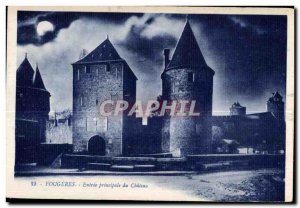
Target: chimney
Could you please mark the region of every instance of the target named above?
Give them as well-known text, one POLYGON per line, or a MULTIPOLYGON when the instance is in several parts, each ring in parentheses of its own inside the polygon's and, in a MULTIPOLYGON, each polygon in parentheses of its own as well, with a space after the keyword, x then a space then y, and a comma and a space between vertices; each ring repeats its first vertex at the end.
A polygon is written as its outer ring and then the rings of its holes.
POLYGON ((164 53, 165 63, 165 67, 166 69, 170 61, 169 59, 170 49, 164 49, 164 53))
POLYGON ((83 49, 80 51, 79 60, 83 59, 87 54, 88 56, 88 51, 85 49, 83 49))

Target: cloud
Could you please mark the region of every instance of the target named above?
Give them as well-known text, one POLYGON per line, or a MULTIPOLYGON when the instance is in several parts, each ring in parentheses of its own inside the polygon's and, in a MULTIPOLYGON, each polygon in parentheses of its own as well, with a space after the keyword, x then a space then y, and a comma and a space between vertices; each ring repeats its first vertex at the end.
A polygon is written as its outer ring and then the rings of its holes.
POLYGON ((54 40, 57 36, 60 30, 66 28, 75 20, 79 18, 79 15, 75 13, 70 13, 70 15, 65 15, 65 13, 59 12, 37 12, 19 11, 18 14, 18 23, 17 34, 18 32, 17 41, 19 45, 31 44, 38 45, 42 45, 50 41, 54 40), (38 35, 36 28, 39 22, 43 22, 41 21, 46 21, 51 22, 54 26, 54 30, 46 33, 45 35, 41 36, 38 35))
POLYGON ((234 16, 229 18, 236 24, 239 24, 240 27, 246 27, 246 22, 241 19, 237 17, 234 16))
POLYGON ((83 18, 87 18, 91 20, 109 21, 111 23, 121 23, 125 21, 133 15, 138 17, 143 15, 139 13, 115 13, 113 14, 108 12, 106 13, 98 13, 76 12, 59 12, 27 11, 18 11, 18 36, 17 41, 19 45, 24 45, 28 44, 41 45, 53 41, 57 36, 61 29, 65 29, 69 27, 71 23, 79 19, 83 18), (38 36, 36 32, 36 28, 37 24, 42 21, 48 21, 52 23, 55 27, 54 31, 50 33, 50 32, 45 36, 38 36))
MULTIPOLYGON (((77 60, 80 52, 83 48, 91 51, 106 39, 107 34, 119 53, 128 63, 138 78, 137 89, 137 98, 143 100, 154 99, 161 91, 161 80, 160 76, 163 69, 163 48, 169 48, 173 50, 184 26, 185 16, 176 14, 125 14, 97 13, 77 14, 65 13, 39 13, 34 15, 29 12, 18 21, 18 26, 23 29, 18 31, 18 40, 22 40, 18 45, 18 65, 23 60, 25 52, 29 53, 28 57, 32 63, 38 62, 46 86, 51 94, 51 109, 61 110, 72 107, 72 68, 70 64, 77 60), (35 24, 42 19, 49 21, 56 21, 55 25, 58 29, 46 39, 41 40, 35 35, 36 31, 35 24), (63 18, 67 19, 65 23, 58 23, 63 18)), ((208 65, 216 71, 214 78, 213 111, 227 113, 230 105, 237 100, 247 106, 247 110, 254 111, 264 111, 265 102, 272 91, 278 90, 285 96, 286 46, 286 18, 282 16, 264 16, 190 15, 190 22, 198 43, 208 65)))
MULTIPOLYGON (((30 44, 18 46, 18 64, 20 64, 24 57, 24 53, 28 53, 29 61, 34 65, 38 61, 40 70, 46 86, 51 94, 51 110, 62 110, 66 108, 71 108, 72 104, 72 75, 72 68, 70 64, 74 62, 78 59, 81 49, 86 49, 91 51, 106 39, 107 34, 121 56, 126 60, 139 79, 138 84, 138 94, 143 95, 141 99, 146 99, 149 97, 155 98, 160 92, 160 73, 162 69, 162 63, 153 62, 144 58, 146 55, 142 53, 138 53, 132 49, 132 45, 135 45, 133 36, 140 34, 138 33, 132 33, 133 28, 142 28, 144 24, 143 22, 149 20, 150 16, 146 15, 142 17, 133 16, 126 21, 124 25, 112 23, 109 23, 105 20, 97 20, 84 17, 74 21, 70 24, 68 28, 60 29, 56 37, 53 41, 45 43, 41 45, 30 44), (158 84, 149 91, 149 83, 153 85, 153 80, 158 84), (149 76, 149 71, 155 72, 155 76, 149 76), (144 67, 140 68, 142 64, 144 67)), ((140 42, 143 42, 143 39, 147 39, 148 41, 161 46, 158 52, 160 57, 163 47, 153 35, 153 40, 149 40, 148 37, 140 36, 140 42)), ((153 46, 147 49, 152 50, 153 46)), ((143 28, 147 30, 148 27, 143 28)))
POLYGON ((141 57, 151 59, 156 62, 160 61, 160 57, 156 54, 162 54, 163 48, 172 47, 176 44, 177 39, 180 34, 183 27, 180 21, 177 21, 177 26, 174 26, 173 29, 168 29, 170 25, 174 25, 175 21, 171 19, 168 19, 165 15, 159 14, 145 14, 140 17, 133 16, 128 19, 125 23, 123 35, 127 34, 118 40, 119 44, 126 48, 126 49, 136 53, 137 51, 141 57), (169 25, 168 27, 165 25, 169 25))

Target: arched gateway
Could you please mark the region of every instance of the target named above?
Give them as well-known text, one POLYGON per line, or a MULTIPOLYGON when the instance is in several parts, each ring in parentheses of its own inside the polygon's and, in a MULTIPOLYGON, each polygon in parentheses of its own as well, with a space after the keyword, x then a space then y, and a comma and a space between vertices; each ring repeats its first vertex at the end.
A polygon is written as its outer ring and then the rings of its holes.
POLYGON ((99 155, 104 156, 105 154, 105 147, 106 149, 105 140, 103 138, 97 135, 92 137, 91 137, 89 141, 88 142, 88 150, 89 154, 95 155, 99 155))

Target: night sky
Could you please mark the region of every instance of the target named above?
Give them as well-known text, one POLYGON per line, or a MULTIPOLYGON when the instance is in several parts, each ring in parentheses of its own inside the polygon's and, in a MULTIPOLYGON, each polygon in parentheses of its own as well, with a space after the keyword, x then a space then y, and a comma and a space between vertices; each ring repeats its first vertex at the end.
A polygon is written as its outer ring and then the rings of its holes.
MULTIPOLYGON (((172 53, 184 26, 186 15, 178 14, 110 13, 45 12, 32 12, 20 11, 18 15, 18 52, 17 56, 19 66, 27 51, 29 60, 34 67, 38 63, 46 88, 51 94, 51 110, 59 111, 72 108, 72 70, 71 63, 77 61, 81 50, 86 49, 90 52, 106 39, 107 35, 122 58, 126 60, 138 78, 137 89, 137 99, 145 101, 156 98, 161 92, 161 80, 160 76, 163 69, 163 48, 170 48, 172 53), (49 21, 53 26, 53 30, 45 27, 42 35, 37 32, 37 24, 43 21, 49 21)), ((214 80, 213 115, 229 114, 229 108, 233 102, 239 101, 242 105, 247 107, 247 113, 262 112, 266 111, 266 102, 273 91, 279 91, 285 99, 286 71, 286 58, 287 20, 286 16, 259 15, 189 15, 190 23, 199 45, 207 63, 215 72, 214 80)))

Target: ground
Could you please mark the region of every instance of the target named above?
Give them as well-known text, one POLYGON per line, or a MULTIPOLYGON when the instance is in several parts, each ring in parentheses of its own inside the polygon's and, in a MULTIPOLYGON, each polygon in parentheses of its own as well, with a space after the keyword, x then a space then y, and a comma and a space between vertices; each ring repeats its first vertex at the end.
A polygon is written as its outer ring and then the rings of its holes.
MULTIPOLYGON (((110 182, 121 183, 125 182, 130 185, 128 190, 122 189, 120 193, 124 193, 117 199, 137 199, 136 194, 141 194, 142 199, 147 200, 188 200, 223 201, 227 202, 274 201, 284 201, 284 171, 279 169, 260 169, 256 170, 236 170, 205 173, 187 172, 159 172, 139 174, 140 173, 113 173, 114 175, 108 172, 86 171, 80 172, 76 175, 72 175, 72 170, 63 174, 53 171, 53 175, 34 174, 29 177, 24 175, 16 178, 22 180, 53 181, 81 181, 81 183, 77 183, 78 188, 83 188, 83 180, 86 184, 93 183, 112 183, 110 182), (132 183, 145 185, 149 188, 136 188, 130 189, 132 183)), ((100 189, 85 188, 83 190, 93 194, 100 189)))
POLYGON ((181 176, 168 177, 166 178, 162 177, 153 179, 162 185, 170 186, 169 181, 176 181, 176 183, 171 183, 174 188, 183 190, 193 195, 199 196, 200 198, 212 201, 224 201, 228 202, 247 201, 284 201, 284 189, 283 172, 275 169, 261 169, 263 170, 252 171, 233 171, 212 173, 181 176))

